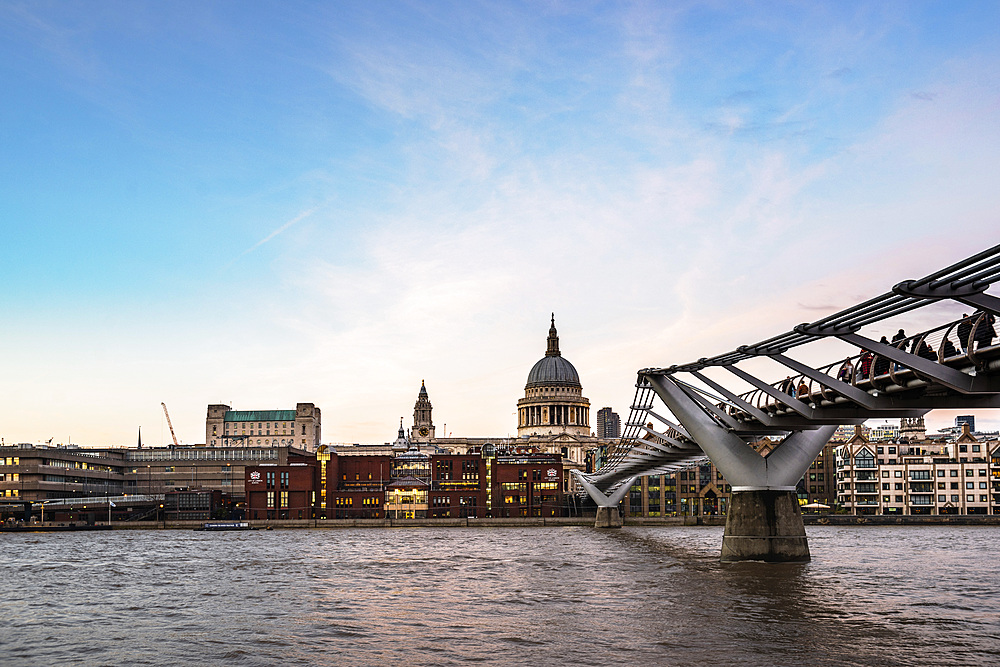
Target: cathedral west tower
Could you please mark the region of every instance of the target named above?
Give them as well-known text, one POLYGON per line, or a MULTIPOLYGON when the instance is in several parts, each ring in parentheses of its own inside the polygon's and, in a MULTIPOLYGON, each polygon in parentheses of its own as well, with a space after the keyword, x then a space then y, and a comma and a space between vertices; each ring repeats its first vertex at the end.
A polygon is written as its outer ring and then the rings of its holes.
POLYGON ((415 403, 413 416, 414 420, 410 436, 410 440, 414 442, 423 443, 429 442, 435 438, 435 427, 432 421, 432 406, 423 380, 415 403))
POLYGON ((534 365, 529 373, 525 389, 525 396, 518 401, 518 436, 567 434, 583 436, 590 436, 589 400, 582 396, 582 388, 576 368, 561 355, 558 335, 552 314, 545 356, 534 365))

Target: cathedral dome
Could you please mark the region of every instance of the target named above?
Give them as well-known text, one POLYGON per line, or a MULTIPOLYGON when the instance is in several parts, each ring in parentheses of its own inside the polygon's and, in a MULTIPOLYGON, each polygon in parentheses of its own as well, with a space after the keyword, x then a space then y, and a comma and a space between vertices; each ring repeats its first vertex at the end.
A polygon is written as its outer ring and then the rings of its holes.
POLYGON ((545 356, 534 365, 529 373, 525 389, 544 386, 564 386, 581 387, 579 376, 577 371, 571 362, 562 357, 559 349, 558 338, 553 316, 549 332, 547 350, 545 356))
POLYGON ((572 363, 560 356, 544 357, 533 366, 528 376, 526 388, 550 385, 557 385, 581 387, 578 373, 572 363))

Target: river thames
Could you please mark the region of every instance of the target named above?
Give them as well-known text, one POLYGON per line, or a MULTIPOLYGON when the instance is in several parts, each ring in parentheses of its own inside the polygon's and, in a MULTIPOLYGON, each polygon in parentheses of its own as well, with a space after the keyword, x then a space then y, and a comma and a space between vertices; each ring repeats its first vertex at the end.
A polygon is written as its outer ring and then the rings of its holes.
POLYGON ((807 564, 718 563, 722 527, 630 527, 612 532, 583 528, 429 528, 285 530, 226 533, 147 531, 0 535, 0 652, 4 665, 459 665, 594 664, 720 665, 1000 665, 1000 579, 996 558, 1000 529, 984 527, 821 527, 808 528, 813 561, 807 564))

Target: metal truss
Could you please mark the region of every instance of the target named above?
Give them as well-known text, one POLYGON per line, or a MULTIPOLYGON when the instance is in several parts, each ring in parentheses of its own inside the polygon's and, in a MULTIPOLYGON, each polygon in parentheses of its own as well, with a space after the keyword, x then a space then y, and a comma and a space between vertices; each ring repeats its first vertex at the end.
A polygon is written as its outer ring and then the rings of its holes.
POLYGON ((610 494, 639 476, 669 473, 711 459, 736 489, 791 489, 839 424, 859 424, 870 418, 918 417, 933 409, 950 408, 972 409, 1000 407, 1000 345, 994 345, 994 317, 1000 314, 1000 298, 984 293, 1000 276, 1000 244, 918 280, 899 282, 887 293, 811 323, 802 324, 783 334, 713 357, 664 368, 646 368, 639 371, 636 393, 624 434, 598 472, 578 475, 587 488, 610 494), (865 327, 943 300, 956 301, 976 309, 975 314, 890 343, 876 341, 859 333, 865 327), (817 369, 788 356, 789 350, 832 336, 859 349, 859 353, 817 369), (766 356, 792 373, 783 381, 768 383, 739 367, 739 362, 766 356), (739 393, 704 372, 713 368, 721 368, 753 389, 739 393), (785 438, 767 456, 760 455, 746 444, 765 436, 785 438), (654 395, 664 402, 674 419, 662 417, 654 411, 654 395))

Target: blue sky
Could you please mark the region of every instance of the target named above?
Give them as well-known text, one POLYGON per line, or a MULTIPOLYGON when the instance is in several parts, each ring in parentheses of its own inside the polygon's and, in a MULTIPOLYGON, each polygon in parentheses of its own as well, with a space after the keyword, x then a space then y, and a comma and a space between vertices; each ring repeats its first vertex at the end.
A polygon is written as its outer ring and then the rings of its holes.
MULTIPOLYGON (((903 278, 917 277, 997 242, 1000 138, 1000 7, 995 3, 544 3, 280 3, 2 2, 0 6, 0 272, 5 345, 0 354, 0 435, 8 442, 132 443, 139 424, 152 442, 167 440, 158 403, 166 401, 183 442, 203 441, 205 405, 221 401, 240 409, 280 408, 311 400, 323 408, 325 442, 389 441, 426 378, 440 431, 471 436, 512 434, 525 376, 544 349, 549 313, 555 311, 565 354, 577 367, 594 410, 607 404, 626 412, 636 368, 683 362, 763 338, 883 291, 903 278)), ((954 415, 941 412, 928 420, 946 426, 954 415)))

